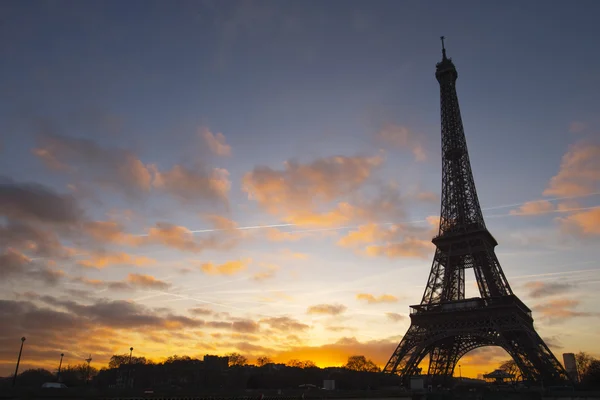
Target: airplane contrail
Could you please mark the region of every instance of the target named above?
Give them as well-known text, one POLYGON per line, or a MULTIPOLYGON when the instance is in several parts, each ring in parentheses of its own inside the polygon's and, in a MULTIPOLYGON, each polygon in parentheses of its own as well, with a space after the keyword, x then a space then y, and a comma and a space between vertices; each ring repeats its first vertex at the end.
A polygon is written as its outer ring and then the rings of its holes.
MULTIPOLYGON (((309 224, 286 223, 280 224, 258 225, 238 227, 227 229, 206 229, 190 230, 191 233, 207 233, 231 230, 239 230, 262 229, 284 227, 296 227, 309 226, 309 224)), ((567 196, 544 199, 531 200, 525 202, 502 205, 483 208, 482 211, 500 209, 520 206, 529 203, 541 201, 554 201, 579 198, 588 197, 600 194, 600 191, 576 196, 567 196)), ((344 226, 332 227, 316 228, 301 230, 286 231, 286 233, 305 233, 323 231, 330 231, 356 228, 361 225, 354 225, 350 226, 344 226)), ((546 211, 527 214, 532 215, 554 213, 561 213, 575 211, 580 211, 600 208, 600 204, 596 206, 546 211)), ((390 225, 402 223, 426 223, 427 219, 421 219, 412 221, 390 222, 378 223, 374 225, 390 225)), ((507 216, 520 215, 516 214, 506 213, 504 214, 487 215, 486 218, 493 218, 507 216)), ((139 236, 148 236, 146 234, 139 236)))

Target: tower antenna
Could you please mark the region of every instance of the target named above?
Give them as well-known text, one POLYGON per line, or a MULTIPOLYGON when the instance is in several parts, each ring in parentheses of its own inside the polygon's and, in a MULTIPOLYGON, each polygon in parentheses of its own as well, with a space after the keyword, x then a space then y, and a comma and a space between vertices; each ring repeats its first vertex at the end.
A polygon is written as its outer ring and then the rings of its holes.
POLYGON ((447 58, 446 55, 445 45, 444 44, 445 36, 441 36, 440 38, 442 43, 442 49, 443 59, 446 59, 447 58))

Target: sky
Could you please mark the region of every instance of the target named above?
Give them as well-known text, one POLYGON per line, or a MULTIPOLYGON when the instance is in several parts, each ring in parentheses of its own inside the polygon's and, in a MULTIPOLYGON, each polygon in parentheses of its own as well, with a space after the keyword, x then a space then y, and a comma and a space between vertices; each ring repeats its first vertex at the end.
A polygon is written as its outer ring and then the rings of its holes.
MULTIPOLYGON (((399 1, 124 1, 5 1, 0 4, 0 90, 0 337, 0 376, 13 372, 21 336, 27 337, 20 368, 56 368, 62 352, 66 364, 78 364, 91 354, 96 367, 104 366, 113 354, 133 353, 159 361, 171 355, 244 354, 251 361, 265 354, 275 361, 311 360, 321 367, 342 365, 350 355, 363 354, 383 367, 409 326, 409 305, 419 304, 430 269, 439 214, 441 179, 439 88, 433 72, 441 57, 439 36, 446 35, 446 50, 458 69, 457 88, 474 176, 488 229, 498 241, 497 255, 514 292, 533 310, 536 329, 560 360, 564 352, 585 351, 600 357, 599 332, 600 145, 598 24, 598 1, 559 2, 399 1)), ((510 357, 500 348, 481 348, 460 360, 464 377, 488 372, 510 357)), ((478 295, 472 271, 467 271, 467 297, 478 295)))

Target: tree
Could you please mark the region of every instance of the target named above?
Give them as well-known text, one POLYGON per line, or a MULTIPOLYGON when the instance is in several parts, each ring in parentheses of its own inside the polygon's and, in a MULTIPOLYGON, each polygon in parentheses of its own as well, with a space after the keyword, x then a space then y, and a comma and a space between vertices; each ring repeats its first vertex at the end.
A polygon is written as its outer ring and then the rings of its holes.
POLYGON ((517 381, 521 380, 521 372, 518 366, 515 361, 513 359, 502 362, 499 368, 497 368, 511 375, 510 381, 513 383, 517 382, 517 381))
POLYGON ((365 356, 359 355, 354 356, 350 356, 347 362, 343 367, 351 371, 372 372, 380 372, 380 368, 372 361, 365 358, 365 356))
POLYGON ((578 376, 582 382, 585 375, 586 376, 591 365, 596 359, 587 353, 581 351, 575 355, 576 364, 578 376))
POLYGON ((293 360, 289 360, 286 364, 286 366, 290 367, 299 368, 311 368, 316 367, 316 365, 313 361, 307 360, 303 361, 296 359, 291 359, 293 360))
POLYGON ((593 359, 590 363, 586 371, 586 374, 582 377, 581 382, 586 385, 592 387, 600 387, 600 360, 593 359))
POLYGON ((248 361, 246 357, 238 353, 233 352, 226 355, 228 357, 229 361, 229 365, 230 367, 235 366, 242 366, 247 365, 248 361))
POLYGON ((271 363, 273 362, 270 358, 266 356, 262 356, 257 358, 257 366, 261 367, 271 363))
MULTIPOLYGON (((130 357, 129 354, 121 354, 119 355, 113 355, 110 360, 108 365, 110 369, 118 368, 122 365, 128 365, 130 361, 130 357)), ((146 364, 147 362, 146 357, 139 357, 131 356, 131 364, 146 364)))
POLYGON ((165 364, 169 364, 177 362, 189 362, 195 360, 188 356, 184 356, 172 355, 174 356, 169 356, 165 362, 165 364))
POLYGON ((47 382, 54 382, 55 376, 50 371, 43 369, 39 368, 37 369, 29 369, 22 372, 18 375, 16 382, 17 386, 21 386, 34 387, 39 388, 43 384, 47 382))

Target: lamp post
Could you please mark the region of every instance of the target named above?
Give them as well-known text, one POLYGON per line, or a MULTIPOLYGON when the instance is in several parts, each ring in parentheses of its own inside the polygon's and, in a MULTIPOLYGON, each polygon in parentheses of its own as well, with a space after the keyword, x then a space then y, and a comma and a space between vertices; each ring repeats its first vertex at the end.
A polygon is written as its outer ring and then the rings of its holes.
POLYGON ((459 375, 461 381, 462 379, 462 373, 461 366, 459 363, 459 375))
POLYGON ((92 360, 91 353, 88 358, 85 360, 87 363, 86 381, 86 385, 89 384, 91 369, 90 364, 92 360))
POLYGON ((26 337, 22 337, 21 340, 21 344, 17 362, 15 372, 13 379, 12 386, 13 387, 15 386, 17 377, 20 360, 22 353, 24 342, 26 339, 26 337))
POLYGON ((64 355, 64 353, 62 353, 61 352, 60 357, 61 355, 60 360, 57 375, 57 381, 60 382, 60 376, 62 363, 64 355))
POLYGON ((128 386, 133 387, 132 372, 132 368, 131 364, 132 360, 132 352, 134 348, 132 347, 130 347, 130 355, 128 365, 128 386))

